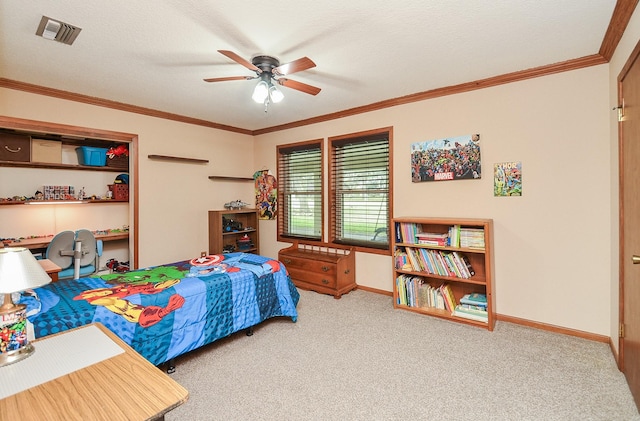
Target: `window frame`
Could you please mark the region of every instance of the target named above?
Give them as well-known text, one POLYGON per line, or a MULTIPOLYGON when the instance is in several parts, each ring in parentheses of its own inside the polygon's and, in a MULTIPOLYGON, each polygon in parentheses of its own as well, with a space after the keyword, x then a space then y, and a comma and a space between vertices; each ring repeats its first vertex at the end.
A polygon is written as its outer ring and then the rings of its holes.
POLYGON ((326 181, 329 189, 329 235, 330 243, 343 247, 352 247, 357 251, 378 254, 385 254, 387 255, 391 253, 391 233, 390 233, 393 217, 393 127, 386 127, 376 129, 332 137, 328 137, 329 150, 328 177, 326 181), (387 228, 387 242, 385 247, 372 247, 356 241, 350 242, 337 239, 337 219, 336 200, 338 192, 335 183, 336 176, 335 172, 336 148, 348 143, 354 142, 359 143, 373 140, 377 140, 386 135, 388 142, 388 198, 387 209, 388 213, 387 228))
POLYGON ((277 214, 278 218, 277 227, 277 241, 284 242, 319 243, 323 243, 325 236, 324 232, 325 200, 325 168, 324 139, 314 139, 300 142, 277 145, 276 150, 276 160, 278 180, 278 191, 277 195, 278 199, 278 207, 277 214), (291 235, 284 232, 284 224, 289 218, 285 218, 285 212, 289 211, 286 205, 285 197, 290 192, 286 189, 287 179, 283 177, 283 170, 281 167, 281 157, 294 151, 302 150, 317 146, 320 153, 320 216, 319 220, 320 224, 320 238, 291 235))

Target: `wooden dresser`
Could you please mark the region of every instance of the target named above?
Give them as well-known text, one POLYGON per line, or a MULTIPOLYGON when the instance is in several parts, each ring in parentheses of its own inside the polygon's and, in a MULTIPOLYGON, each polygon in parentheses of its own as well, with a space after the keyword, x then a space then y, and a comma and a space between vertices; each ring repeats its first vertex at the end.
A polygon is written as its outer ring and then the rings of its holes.
POLYGON ((331 295, 338 299, 344 294, 356 289, 355 274, 355 251, 350 248, 342 248, 294 243, 292 246, 279 251, 278 258, 286 267, 292 280, 297 287, 331 295))

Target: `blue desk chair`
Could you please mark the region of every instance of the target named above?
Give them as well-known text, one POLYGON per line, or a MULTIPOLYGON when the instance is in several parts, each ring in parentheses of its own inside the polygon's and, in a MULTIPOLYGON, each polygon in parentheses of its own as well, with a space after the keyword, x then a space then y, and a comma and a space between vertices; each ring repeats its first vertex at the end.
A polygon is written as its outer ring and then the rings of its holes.
POLYGON ((75 232, 71 231, 64 231, 57 234, 50 243, 45 253, 45 258, 50 260, 62 268, 58 275, 58 279, 78 279, 79 277, 88 276, 97 272, 99 268, 99 258, 102 254, 103 250, 103 244, 102 240, 97 240, 91 231, 82 229, 75 232))

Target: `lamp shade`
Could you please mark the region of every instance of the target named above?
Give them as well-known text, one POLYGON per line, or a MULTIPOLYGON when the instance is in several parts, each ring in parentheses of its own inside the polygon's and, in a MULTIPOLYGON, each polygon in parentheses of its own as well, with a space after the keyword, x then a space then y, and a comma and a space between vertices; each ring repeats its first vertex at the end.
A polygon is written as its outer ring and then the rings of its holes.
POLYGON ((268 96, 268 87, 267 83, 263 80, 261 80, 256 86, 253 93, 252 98, 255 102, 260 103, 264 102, 265 100, 268 96))
POLYGON ((30 251, 29 249, 22 247, 14 247, 12 248, 0 248, 0 294, 7 294, 41 286, 50 282, 51 278, 49 276, 30 251))
POLYGON ((283 93, 274 85, 269 86, 269 94, 270 98, 273 103, 279 103, 284 97, 283 93))

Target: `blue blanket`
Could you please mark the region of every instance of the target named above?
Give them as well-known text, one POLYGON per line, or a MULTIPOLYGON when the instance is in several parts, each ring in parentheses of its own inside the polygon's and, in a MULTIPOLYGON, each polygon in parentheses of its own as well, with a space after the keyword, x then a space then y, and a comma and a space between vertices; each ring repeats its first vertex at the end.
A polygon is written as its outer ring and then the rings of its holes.
POLYGON ((94 322, 102 323, 153 364, 157 365, 182 354, 273 317, 286 316, 296 322, 299 294, 281 262, 254 254, 230 253, 126 272, 57 282, 24 293, 20 301, 27 305, 28 317, 37 338, 94 322))

